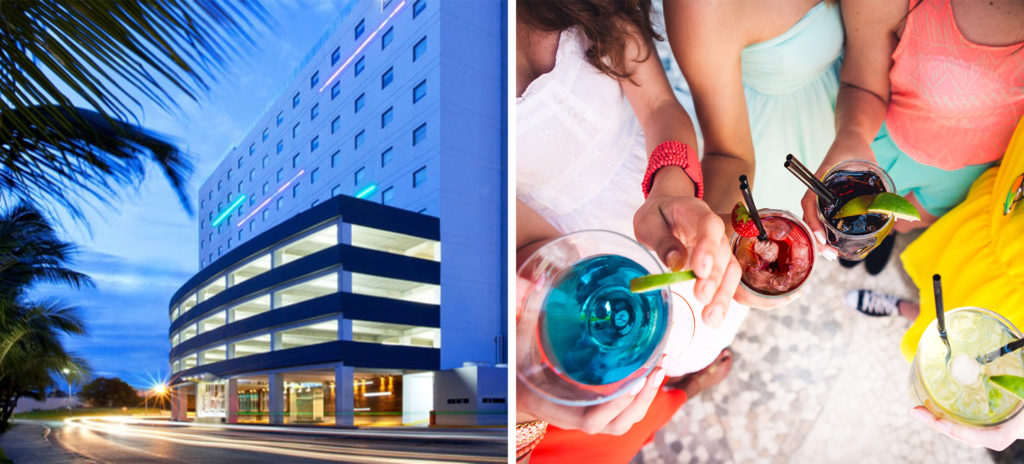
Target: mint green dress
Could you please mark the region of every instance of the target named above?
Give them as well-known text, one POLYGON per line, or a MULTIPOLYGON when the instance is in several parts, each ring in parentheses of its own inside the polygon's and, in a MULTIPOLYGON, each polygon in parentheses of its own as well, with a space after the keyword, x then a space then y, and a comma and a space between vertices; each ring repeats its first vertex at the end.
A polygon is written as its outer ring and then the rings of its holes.
MULTIPOLYGON (((839 71, 844 39, 844 30, 838 5, 826 5, 823 1, 811 9, 789 30, 771 39, 747 46, 741 53, 742 75, 755 154, 754 195, 758 208, 786 209, 801 217, 800 201, 807 188, 783 167, 787 154, 793 154, 812 171, 816 171, 835 137, 834 107, 839 85, 839 71)), ((671 55, 659 46, 659 52, 678 97, 691 115, 695 115, 688 88, 671 55)))

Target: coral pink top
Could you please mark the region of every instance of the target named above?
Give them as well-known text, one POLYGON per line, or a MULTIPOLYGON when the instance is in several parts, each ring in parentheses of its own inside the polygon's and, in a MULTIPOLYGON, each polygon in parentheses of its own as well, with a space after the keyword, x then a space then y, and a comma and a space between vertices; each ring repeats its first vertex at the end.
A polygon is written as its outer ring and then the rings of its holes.
POLYGON ((888 131, 898 147, 918 162, 948 170, 995 161, 1003 156, 1014 129, 1024 110, 1024 42, 1006 46, 987 46, 974 43, 964 37, 955 22, 950 0, 910 0, 911 8, 902 37, 892 56, 894 64, 890 72, 891 97, 886 118, 888 131))

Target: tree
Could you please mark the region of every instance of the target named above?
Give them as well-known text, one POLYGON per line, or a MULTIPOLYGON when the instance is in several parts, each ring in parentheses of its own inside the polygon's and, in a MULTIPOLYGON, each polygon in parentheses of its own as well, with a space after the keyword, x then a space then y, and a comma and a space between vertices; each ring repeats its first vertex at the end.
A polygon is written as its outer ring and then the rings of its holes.
POLYGON ((78 397, 87 402, 93 407, 133 407, 138 405, 142 400, 135 389, 117 377, 111 378, 101 377, 93 380, 81 388, 78 397))
POLYGON ((144 0, 125 2, 57 0, 40 1, 10 0, 0 2, 0 200, 9 206, 22 201, 43 209, 57 205, 82 220, 80 192, 104 204, 119 198, 122 187, 135 186, 144 178, 147 165, 153 162, 163 172, 186 210, 192 212, 184 186, 192 168, 188 156, 160 137, 135 125, 136 114, 143 98, 170 112, 179 108, 170 92, 177 91, 194 101, 224 69, 229 58, 253 43, 251 38, 255 25, 268 23, 267 13, 256 1, 172 0, 144 0), (87 108, 75 108, 73 97, 84 102, 87 108))

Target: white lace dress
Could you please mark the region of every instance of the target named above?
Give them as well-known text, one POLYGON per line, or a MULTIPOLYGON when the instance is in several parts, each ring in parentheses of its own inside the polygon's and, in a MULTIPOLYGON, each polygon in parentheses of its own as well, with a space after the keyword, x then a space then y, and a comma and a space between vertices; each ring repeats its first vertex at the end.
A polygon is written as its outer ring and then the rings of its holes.
MULTIPOLYGON (((591 229, 609 230, 633 237, 632 218, 644 200, 640 185, 646 168, 647 158, 643 132, 618 82, 590 65, 585 59, 586 37, 574 28, 561 32, 554 69, 533 81, 517 100, 517 139, 516 194, 518 199, 536 211, 562 233, 591 229)), ((703 324, 700 317, 702 308, 693 295, 693 282, 672 288, 691 304, 696 317, 680 317, 687 312, 688 304, 678 297, 672 302, 676 312, 670 337, 668 375, 675 376, 697 371, 711 363, 721 350, 730 344, 748 311, 746 307, 733 302, 721 329, 713 329, 703 324)))

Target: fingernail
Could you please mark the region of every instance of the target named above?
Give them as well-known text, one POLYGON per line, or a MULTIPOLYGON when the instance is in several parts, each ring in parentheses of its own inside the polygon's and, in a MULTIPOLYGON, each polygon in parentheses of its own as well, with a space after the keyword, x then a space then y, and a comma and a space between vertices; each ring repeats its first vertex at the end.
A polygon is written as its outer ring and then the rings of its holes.
POLYGON ((678 262, 681 257, 679 252, 675 250, 671 250, 666 257, 666 263, 672 271, 677 271, 681 269, 681 267, 678 262))
POLYGON ((709 275, 712 269, 713 265, 713 259, 709 256, 705 256, 701 262, 701 271, 702 275, 707 276, 709 275))
POLYGON ((660 386, 662 383, 665 377, 666 373, 664 369, 659 369, 654 378, 653 381, 655 385, 660 386))
POLYGON ((816 231, 815 230, 814 235, 816 239, 820 244, 825 245, 826 243, 825 237, 822 231, 816 231))
POLYGON ((638 379, 633 386, 629 392, 630 396, 635 396, 641 392, 645 384, 645 379, 638 379))
POLYGON ((837 253, 834 250, 830 249, 826 249, 821 253, 824 258, 830 261, 836 261, 837 257, 837 253))
POLYGON ((710 326, 714 328, 719 328, 723 319, 722 314, 722 309, 720 305, 716 304, 712 304, 707 307, 707 311, 709 312, 709 320, 707 321, 710 326))
POLYGON ((944 420, 936 421, 936 426, 942 434, 951 435, 952 431, 952 424, 944 420))
POLYGON ((923 422, 927 422, 931 419, 931 415, 925 410, 916 408, 911 410, 911 415, 917 419, 923 422))

